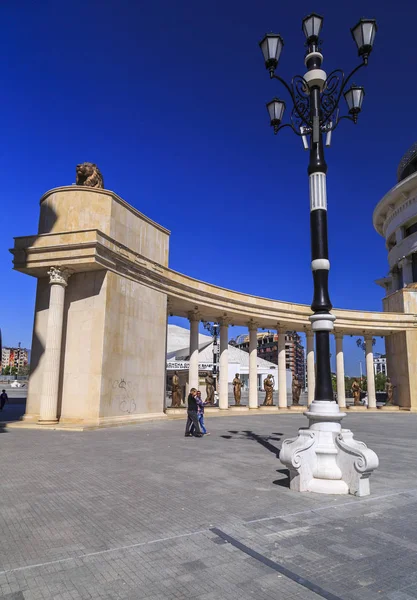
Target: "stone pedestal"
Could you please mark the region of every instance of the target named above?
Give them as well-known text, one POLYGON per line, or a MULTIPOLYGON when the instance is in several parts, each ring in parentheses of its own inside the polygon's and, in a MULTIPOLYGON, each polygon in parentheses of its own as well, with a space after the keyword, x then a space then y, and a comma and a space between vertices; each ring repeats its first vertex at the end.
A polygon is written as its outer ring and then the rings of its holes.
POLYGON ((391 412, 396 412, 400 410, 400 407, 395 405, 384 405, 386 406, 381 406, 377 408, 380 410, 391 412))
POLYGON ((230 405, 229 408, 229 410, 236 411, 249 411, 249 407, 245 405, 230 405))
POLYGON ((291 405, 287 408, 293 412, 298 412, 302 413, 307 411, 308 409, 308 407, 307 406, 297 405, 291 405))
POLYGON ((341 427, 341 422, 346 413, 340 412, 338 404, 332 401, 314 401, 309 410, 305 413, 309 420, 309 427, 300 429, 296 438, 284 440, 280 454, 280 461, 287 466, 290 472, 290 488, 295 491, 306 491, 327 494, 351 494, 359 496, 365 496, 370 494, 369 478, 374 469, 378 468, 378 456, 363 443, 354 440, 352 432, 341 427))
POLYGON ((167 294, 149 285, 143 273, 148 264, 155 271, 165 269, 168 263, 169 232, 143 215, 111 191, 75 185, 52 190, 43 196, 37 235, 15 239, 14 269, 38 278, 32 348, 31 367, 25 421, 47 423, 59 421, 59 425, 96 426, 115 425, 164 416, 167 294), (47 278, 48 270, 56 269, 62 272, 62 264, 72 273, 66 285, 47 278))
POLYGON ((259 409, 266 412, 278 412, 278 407, 275 405, 269 405, 271 406, 265 405, 261 405, 260 404, 259 409))
POLYGON ((356 412, 365 412, 367 411, 367 407, 364 405, 354 406, 356 405, 352 405, 348 407, 346 407, 349 411, 356 412))

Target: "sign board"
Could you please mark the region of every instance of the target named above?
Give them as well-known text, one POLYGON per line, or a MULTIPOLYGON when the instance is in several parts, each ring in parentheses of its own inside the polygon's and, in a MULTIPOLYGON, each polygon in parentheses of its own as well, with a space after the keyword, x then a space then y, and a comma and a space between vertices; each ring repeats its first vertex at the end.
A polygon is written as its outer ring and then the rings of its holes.
MULTIPOLYGON (((189 361, 167 361, 167 370, 188 370, 190 365, 189 361)), ((212 371, 214 363, 210 362, 201 362, 198 366, 199 370, 204 371, 212 371)))

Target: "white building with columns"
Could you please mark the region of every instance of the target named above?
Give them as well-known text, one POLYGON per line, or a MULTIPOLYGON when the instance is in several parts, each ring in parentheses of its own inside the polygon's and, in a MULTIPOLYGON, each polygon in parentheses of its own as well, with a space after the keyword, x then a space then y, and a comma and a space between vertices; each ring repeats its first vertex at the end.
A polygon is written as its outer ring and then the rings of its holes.
POLYGON ((402 288, 417 282, 417 142, 405 153, 399 164, 397 172, 398 183, 383 197, 376 207, 373 214, 373 223, 377 232, 385 238, 388 254, 389 272, 387 276, 375 281, 386 290, 386 296, 402 288))

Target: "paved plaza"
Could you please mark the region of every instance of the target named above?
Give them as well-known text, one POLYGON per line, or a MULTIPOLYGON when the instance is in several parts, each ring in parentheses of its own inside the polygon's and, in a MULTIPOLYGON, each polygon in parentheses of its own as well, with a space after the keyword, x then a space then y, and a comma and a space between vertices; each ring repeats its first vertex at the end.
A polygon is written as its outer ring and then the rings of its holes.
POLYGON ((208 419, 211 435, 202 439, 184 438, 184 421, 176 420, 83 432, 0 429, 1 482, 0 493, 0 597, 9 600, 145 599, 162 600, 193 598, 201 600, 276 599, 410 600, 417 597, 417 414, 350 414, 343 423, 379 454, 381 466, 371 479, 372 497, 328 496, 290 492, 286 472, 278 458, 282 441, 308 422, 300 415, 237 416, 208 419))

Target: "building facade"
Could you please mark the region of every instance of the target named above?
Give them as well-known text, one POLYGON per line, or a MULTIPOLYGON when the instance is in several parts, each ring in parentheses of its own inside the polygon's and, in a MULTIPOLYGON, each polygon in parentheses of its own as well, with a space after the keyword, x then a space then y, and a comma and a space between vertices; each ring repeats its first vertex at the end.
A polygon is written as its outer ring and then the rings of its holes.
POLYGON ((383 374, 383 375, 387 376, 387 370, 386 355, 376 354, 374 356, 374 372, 375 376, 379 374, 383 374))
POLYGON ((1 364, 1 368, 4 369, 7 367, 14 368, 19 372, 24 367, 28 364, 28 360, 29 354, 27 349, 19 347, 13 348, 3 347, 2 350, 1 364))
MULTIPOLYGON (((297 375, 304 388, 305 386, 305 357, 304 348, 301 343, 301 338, 296 331, 289 331, 285 333, 285 343, 286 369, 291 371, 293 377, 297 375)), ((258 332, 258 357, 278 365, 278 333, 266 332, 258 332)), ((245 335, 238 337, 234 344, 240 349, 249 352, 249 336, 245 335)))
POLYGON ((387 276, 375 281, 384 288, 387 296, 400 289, 417 283, 417 142, 405 154, 399 164, 397 172, 398 183, 385 195, 375 208, 373 216, 373 223, 376 230, 385 240, 388 253, 389 272, 387 276))

